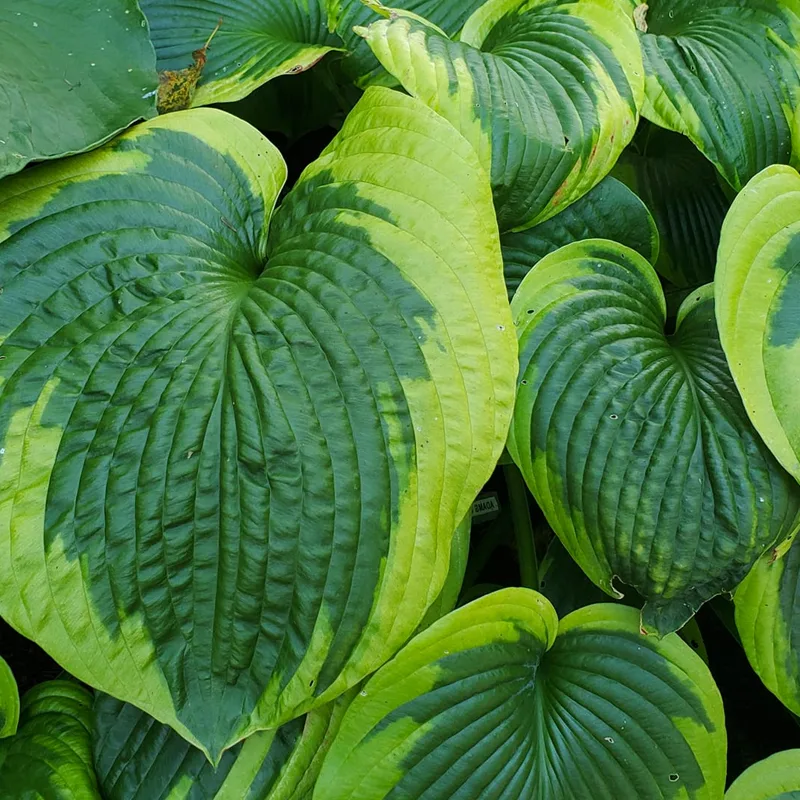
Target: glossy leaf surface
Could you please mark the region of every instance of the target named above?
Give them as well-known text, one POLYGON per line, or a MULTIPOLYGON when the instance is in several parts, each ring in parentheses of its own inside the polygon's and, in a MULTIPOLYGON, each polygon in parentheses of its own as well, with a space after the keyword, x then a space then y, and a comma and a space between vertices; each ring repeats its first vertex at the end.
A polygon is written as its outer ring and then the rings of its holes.
POLYGON ((776 754, 754 764, 735 780, 725 795, 725 800, 800 800, 800 750, 788 750, 776 754))
MULTIPOLYGON (((759 171, 772 163, 788 163, 792 155, 792 132, 800 82, 800 4, 795 0, 651 0, 639 14, 639 31, 647 76, 643 115, 659 125, 688 136, 715 165, 731 186, 738 190, 759 171)), ((637 0, 620 0, 633 17, 642 6, 637 0)))
POLYGON ((136 0, 106 0, 102 5, 78 0, 0 0, 0 30, 3 36, 0 51, 0 177, 20 171, 30 161, 56 158, 95 147, 139 119, 154 116, 157 79, 153 49, 147 34, 146 23, 136 0))
POLYGON ((180 72, 193 66, 193 53, 202 47, 219 25, 209 46, 196 88, 185 107, 239 100, 269 80, 281 75, 297 73, 309 68, 330 51, 342 47, 341 39, 327 31, 327 18, 322 0, 270 0, 266 2, 241 2, 234 0, 141 0, 140 5, 146 16, 158 59, 158 72, 180 72))
POLYGON ((800 175, 791 167, 771 166, 755 177, 735 200, 723 227, 720 245, 715 289, 720 337, 734 378, 753 424, 776 457, 795 478, 800 480, 800 294, 800 175))
POLYGON ((350 691, 335 701, 294 720, 276 730, 258 732, 226 752, 216 770, 210 765, 201 751, 193 747, 167 726, 161 724, 137 708, 106 695, 97 695, 94 706, 93 748, 98 780, 105 800, 212 800, 303 800, 309 798, 326 751, 337 731, 352 694, 350 691))
MULTIPOLYGON (((687 138, 652 125, 646 125, 637 134, 632 144, 623 152, 612 173, 637 194, 652 212, 660 235, 660 253, 655 265, 657 271, 675 287, 693 289, 713 281, 721 227, 730 203, 714 167, 687 138)), ((615 236, 602 236, 628 245, 629 243, 615 236)))
POLYGON ((635 131, 643 88, 641 54, 633 24, 616 0, 563 0, 554 3, 537 0, 490 0, 469 19, 457 43, 421 21, 401 14, 372 24, 362 32, 381 63, 410 92, 453 123, 471 141, 491 177, 500 231, 523 229, 553 216, 593 188, 609 171, 635 131))
MULTIPOLYGON (((356 84, 363 86, 371 84, 388 84, 397 82, 382 67, 364 39, 355 31, 356 27, 367 25, 379 19, 380 3, 366 3, 362 0, 327 0, 329 27, 337 32, 344 42, 348 52, 343 65, 346 72, 352 76, 356 84)), ((387 4, 414 13, 440 28, 445 33, 455 39, 471 14, 483 5, 484 0, 401 0, 387 4)))
POLYGON ((37 800, 102 800, 95 775, 91 752, 92 697, 89 691, 77 683, 66 680, 55 680, 37 685, 26 693, 22 700, 19 731, 14 737, 0 740, 0 796, 7 798, 31 798, 37 800))
POLYGON ((0 656, 0 738, 4 738, 15 734, 18 726, 20 710, 20 701, 18 689, 13 673, 5 660, 0 656))
POLYGON ((528 271, 546 255, 565 245, 586 239, 601 238, 613 240, 632 248, 653 263, 659 255, 659 236, 654 219, 643 202, 621 182, 608 176, 588 193, 554 217, 523 231, 506 233, 501 237, 506 285, 511 298, 528 271))
POLYGON ((391 90, 372 89, 358 105, 333 143, 307 170, 270 221, 286 169, 277 151, 250 126, 218 110, 198 109, 161 116, 96 153, 32 171, 0 185, 0 398, 0 546, 13 557, 0 560, 1 614, 80 679, 146 711, 218 759, 225 749, 256 730, 276 726, 334 698, 381 664, 408 640, 445 584, 453 534, 502 452, 510 418, 517 364, 488 181, 468 143, 450 125, 416 100, 391 90))
POLYGON ((614 576, 646 599, 642 624, 663 634, 680 628, 706 600, 737 585, 764 550, 792 530, 800 508, 800 488, 777 463, 750 424, 728 369, 716 330, 711 286, 701 289, 683 302, 674 335, 665 335, 665 300, 654 268, 634 251, 602 239, 571 244, 540 261, 523 281, 511 304, 520 345, 520 383, 508 448, 555 532, 588 576, 611 595, 614 576))
POLYGON ((751 665, 767 687, 795 714, 800 714, 800 541, 795 535, 762 556, 734 594, 736 627, 751 665))
POLYGON ((412 640, 397 656, 370 679, 349 708, 325 762, 313 800, 380 800, 384 798, 514 800, 572 800, 587 797, 639 800, 643 798, 721 798, 724 787, 726 739, 721 699, 706 666, 675 634, 661 640, 639 634, 636 610, 605 604, 584 608, 558 622, 551 604, 538 593, 525 589, 504 589, 458 609, 412 640))

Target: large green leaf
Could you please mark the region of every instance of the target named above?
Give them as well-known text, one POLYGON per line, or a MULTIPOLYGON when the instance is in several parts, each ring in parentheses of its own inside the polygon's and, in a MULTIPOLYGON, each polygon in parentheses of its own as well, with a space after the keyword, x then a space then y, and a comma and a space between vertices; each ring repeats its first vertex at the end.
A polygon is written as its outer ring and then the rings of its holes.
POLYGON ((361 31, 382 64, 409 91, 452 122, 472 142, 491 178, 501 232, 523 229, 555 215, 591 189, 607 174, 635 131, 643 88, 643 69, 634 26, 616 0, 490 0, 467 21, 458 43, 421 21, 396 12, 393 19, 378 21, 361 31))
POLYGON ((340 38, 328 31, 324 0, 262 0, 258 2, 243 2, 237 0, 140 0, 141 7, 147 17, 162 79, 173 78, 177 95, 186 77, 198 79, 196 92, 189 92, 188 101, 177 104, 185 107, 238 100, 276 76, 300 72, 310 67, 327 53, 343 46, 340 38), (202 48, 214 33, 202 63, 193 62, 193 54, 202 48), (198 75, 184 72, 191 67, 201 67, 198 75))
POLYGON ((736 626, 749 661, 766 686, 795 714, 800 714, 800 538, 795 534, 772 551, 765 553, 738 588, 734 596, 736 626))
POLYGON ((446 582, 452 536, 504 447, 514 396, 516 350, 488 181, 467 141, 423 104, 395 91, 372 88, 355 108, 331 146, 305 173, 266 228, 286 170, 276 150, 247 124, 215 109, 198 109, 161 116, 95 153, 35 169, 0 185, 0 385, 0 548, 10 556, 0 559, 0 613, 80 679, 146 711, 218 759, 224 749, 256 730, 276 726, 332 699, 386 661, 413 633, 446 582))
POLYGON ((717 167, 726 180, 737 190, 758 171, 773 163, 788 163, 792 153, 792 132, 795 109, 800 91, 800 3, 796 0, 651 0, 646 6, 637 0, 619 0, 638 21, 646 73, 646 93, 642 114, 659 125, 686 135, 717 167))
POLYGON ((800 481, 800 289, 800 175, 791 167, 773 166, 756 176, 737 197, 724 224, 720 244, 715 289, 720 337, 731 371, 753 424, 782 465, 800 481))
POLYGON ((387 797, 420 800, 541 800, 681 798, 720 800, 724 788, 726 739, 721 698, 706 666, 675 634, 661 640, 639 634, 637 611, 607 604, 589 606, 558 622, 551 604, 539 594, 528 589, 506 589, 482 598, 453 612, 416 638, 370 680, 351 705, 323 765, 314 800, 380 800, 387 797))
POLYGON ((645 627, 664 633, 680 628, 702 603, 721 592, 734 589, 767 546, 792 531, 800 507, 800 488, 779 466, 751 426, 727 368, 716 330, 710 285, 688 297, 679 311, 675 335, 665 335, 665 300, 655 271, 639 254, 614 242, 590 240, 567 246, 541 260, 524 279, 511 304, 520 345, 520 382, 508 448, 555 532, 589 577, 611 595, 615 578, 637 590, 647 602, 642 613, 645 627))
POLYGON ((5 660, 0 656, 0 738, 4 738, 15 734, 18 726, 20 710, 20 702, 17 684, 11 669, 5 660))
MULTIPOLYGON (((686 137, 645 123, 640 129, 631 145, 623 152, 612 173, 639 195, 652 212, 660 235, 661 248, 655 266, 660 274, 678 288, 695 288, 713 280, 721 226, 731 202, 720 184, 715 168, 686 137)), ((603 236, 624 243, 628 243, 614 236, 603 236)))
POLYGON ((733 782, 725 795, 725 800, 800 800, 800 749, 784 751, 773 755, 751 766, 733 782))
MULTIPOLYGON (((337 32, 347 47, 348 53, 343 62, 344 69, 353 78, 357 85, 364 86, 377 83, 394 83, 393 79, 385 72, 365 41, 354 29, 359 26, 367 25, 376 20, 376 6, 381 5, 373 0, 368 4, 362 0, 327 0, 329 27, 337 32)), ((397 8, 413 12, 438 27, 449 36, 456 36, 471 14, 483 5, 484 0, 397 0, 390 4, 397 8)))
POLYGON ((94 707, 93 748, 98 780, 105 800, 272 800, 303 800, 310 797, 325 754, 338 729, 354 689, 336 700, 275 730, 258 732, 226 752, 215 771, 203 754, 170 729, 135 707, 103 694, 97 696, 94 707))
POLYGON ((54 680, 36 686, 25 694, 22 701, 19 732, 14 737, 0 740, 0 795, 4 798, 21 798, 33 800, 101 800, 93 765, 91 748, 92 696, 85 688, 74 682, 66 680, 54 680))
POLYGON ((641 199, 616 178, 607 177, 588 193, 554 217, 523 231, 506 233, 501 237, 506 285, 511 297, 528 271, 546 255, 567 244, 577 241, 594 238, 609 239, 631 247, 653 263, 659 255, 659 236, 654 219, 641 199))
POLYGON ((107 140, 136 120, 154 116, 157 80, 153 48, 147 36, 146 23, 136 0, 106 0, 101 4, 75 0, 0 0, 0 30, 3 34, 0 49, 0 177, 19 171, 30 161, 56 158, 89 149, 107 140))

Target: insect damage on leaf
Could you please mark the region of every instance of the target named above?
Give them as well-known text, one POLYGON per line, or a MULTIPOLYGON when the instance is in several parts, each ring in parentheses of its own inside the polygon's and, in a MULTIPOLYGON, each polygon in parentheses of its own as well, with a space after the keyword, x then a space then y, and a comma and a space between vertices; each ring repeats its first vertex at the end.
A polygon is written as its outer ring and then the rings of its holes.
POLYGON ((649 7, 646 3, 642 3, 634 9, 633 17, 635 25, 638 31, 645 33, 647 32, 648 28, 646 17, 649 7))
POLYGON ((222 25, 221 17, 216 26, 202 47, 192 52, 193 65, 180 70, 164 70, 159 73, 159 84, 157 100, 157 109, 160 114, 182 110, 190 107, 199 80, 206 63, 208 49, 212 40, 222 25))

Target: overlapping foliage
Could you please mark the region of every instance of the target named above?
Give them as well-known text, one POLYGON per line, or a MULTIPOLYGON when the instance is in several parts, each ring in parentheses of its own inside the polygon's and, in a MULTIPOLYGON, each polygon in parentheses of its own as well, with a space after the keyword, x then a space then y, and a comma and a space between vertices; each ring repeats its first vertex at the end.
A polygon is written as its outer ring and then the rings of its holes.
POLYGON ((236 800, 519 800, 776 798, 800 792, 798 751, 787 750, 749 768, 726 790, 726 718, 695 614, 712 597, 733 595, 737 636, 755 673, 786 708, 800 715, 800 181, 800 5, 794 0, 441 0, 406 0, 389 9, 376 0, 103 0, 0 1, 0 402, 0 616, 70 673, 20 694, 0 643, 0 797, 236 800), (470 546, 474 501, 489 480, 505 485, 509 508, 470 546), (504 588, 477 580, 506 525, 517 555, 504 588), (303 134, 330 131, 309 158, 286 157, 303 134))

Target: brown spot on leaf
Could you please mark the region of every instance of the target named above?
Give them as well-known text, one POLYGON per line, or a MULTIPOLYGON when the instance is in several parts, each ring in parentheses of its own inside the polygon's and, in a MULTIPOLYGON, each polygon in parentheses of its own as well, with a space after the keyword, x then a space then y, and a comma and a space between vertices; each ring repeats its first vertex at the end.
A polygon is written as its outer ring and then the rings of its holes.
POLYGON ((642 3, 635 8, 633 14, 633 19, 637 30, 643 33, 647 33, 648 27, 646 17, 649 7, 646 3, 642 3))
POLYGON ((181 70, 164 70, 159 73, 159 84, 157 100, 157 109, 160 114, 186 109, 190 106, 196 90, 197 85, 207 60, 207 52, 213 38, 223 23, 221 18, 203 46, 192 53, 193 64, 181 70))

